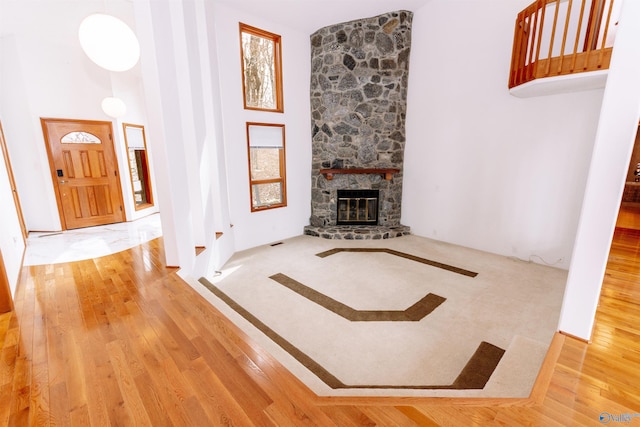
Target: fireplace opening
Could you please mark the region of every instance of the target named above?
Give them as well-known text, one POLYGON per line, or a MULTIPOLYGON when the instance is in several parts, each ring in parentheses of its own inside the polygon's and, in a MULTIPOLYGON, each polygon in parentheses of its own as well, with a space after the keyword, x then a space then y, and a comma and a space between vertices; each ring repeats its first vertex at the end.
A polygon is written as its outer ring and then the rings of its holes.
POLYGON ((337 202, 337 225, 377 225, 378 219, 378 210, 379 190, 337 190, 338 201, 337 202))

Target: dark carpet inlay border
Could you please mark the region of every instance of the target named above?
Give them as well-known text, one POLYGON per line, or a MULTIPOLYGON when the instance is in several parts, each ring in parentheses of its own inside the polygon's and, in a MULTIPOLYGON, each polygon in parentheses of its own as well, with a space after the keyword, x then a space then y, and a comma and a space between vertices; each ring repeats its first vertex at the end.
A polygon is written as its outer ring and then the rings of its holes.
POLYGON ((411 389, 416 390, 439 389, 482 389, 493 373, 505 351, 495 345, 482 341, 476 351, 453 383, 449 385, 353 385, 345 384, 314 360, 270 328, 256 317, 236 302, 204 277, 198 280, 205 287, 274 342, 286 351, 332 389, 411 389))
POLYGON ((386 253, 435 267, 470 277, 476 277, 478 273, 435 261, 387 248, 336 248, 316 254, 316 256, 323 258, 342 252, 369 252, 386 253))
POLYGON ((447 299, 432 293, 428 294, 410 307, 403 311, 395 310, 357 310, 331 298, 281 273, 270 276, 270 278, 303 297, 344 318, 351 321, 419 321, 428 315, 447 299))

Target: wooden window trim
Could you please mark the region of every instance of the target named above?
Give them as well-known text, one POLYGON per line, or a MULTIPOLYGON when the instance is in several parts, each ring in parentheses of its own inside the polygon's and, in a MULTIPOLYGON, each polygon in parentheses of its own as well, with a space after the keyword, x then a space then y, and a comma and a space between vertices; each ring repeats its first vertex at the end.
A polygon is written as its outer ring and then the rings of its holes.
POLYGON ((140 125, 128 123, 122 123, 125 141, 125 145, 127 156, 127 163, 130 180, 132 195, 134 199, 134 209, 137 211, 149 208, 155 205, 154 200, 150 172, 146 139, 146 133, 143 125, 140 125), (129 150, 129 143, 127 135, 127 128, 136 128, 141 130, 145 154, 145 158, 142 166, 144 177, 141 184, 144 185, 147 196, 147 203, 137 204, 135 200, 135 190, 130 165, 132 159, 129 150))
POLYGON ((244 109, 249 110, 263 111, 283 113, 284 109, 282 66, 282 55, 281 36, 240 22, 239 25, 240 52, 242 81, 242 92, 244 109), (242 41, 242 33, 247 33, 256 36, 268 39, 274 42, 274 57, 275 79, 275 85, 276 107, 271 109, 247 106, 246 94, 244 56, 242 41))
POLYGON ((249 176, 249 199, 251 208, 251 212, 255 212, 278 208, 287 206, 286 168, 286 146, 285 125, 281 124, 254 122, 247 122, 246 127, 248 172, 249 176), (250 126, 265 126, 278 127, 282 128, 282 146, 279 150, 279 156, 280 178, 253 180, 251 172, 252 168, 251 161, 251 153, 250 130, 250 126), (264 206, 254 206, 253 201, 253 185, 268 184, 270 183, 281 183, 282 194, 282 199, 280 203, 264 206))

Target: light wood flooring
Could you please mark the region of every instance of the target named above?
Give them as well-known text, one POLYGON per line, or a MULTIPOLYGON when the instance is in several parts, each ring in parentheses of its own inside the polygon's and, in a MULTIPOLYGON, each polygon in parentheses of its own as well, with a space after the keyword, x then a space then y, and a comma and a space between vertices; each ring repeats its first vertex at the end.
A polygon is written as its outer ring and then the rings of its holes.
MULTIPOLYGON (((165 267, 161 239, 106 257, 74 263, 24 267, 15 299, 15 313, 0 316, 0 426, 56 425, 89 426, 332 426, 599 426, 603 411, 615 416, 640 413, 640 231, 618 228, 610 257, 592 344, 557 334, 532 398, 523 400, 482 400, 362 398, 318 398, 188 286, 172 270, 165 267)), ((613 422, 609 425, 640 425, 640 417, 627 423, 613 422)))

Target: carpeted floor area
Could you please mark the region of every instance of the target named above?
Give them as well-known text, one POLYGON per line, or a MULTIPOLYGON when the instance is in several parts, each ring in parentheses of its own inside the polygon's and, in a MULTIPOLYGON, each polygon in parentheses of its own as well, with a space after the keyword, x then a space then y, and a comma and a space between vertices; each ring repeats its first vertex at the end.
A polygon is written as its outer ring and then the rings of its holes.
POLYGON ((324 396, 436 396, 459 397, 528 397, 556 328, 566 279, 566 271, 460 247, 411 235, 387 240, 340 241, 301 236, 234 254, 219 276, 201 279, 196 287, 206 298, 259 343, 317 394, 324 396))

